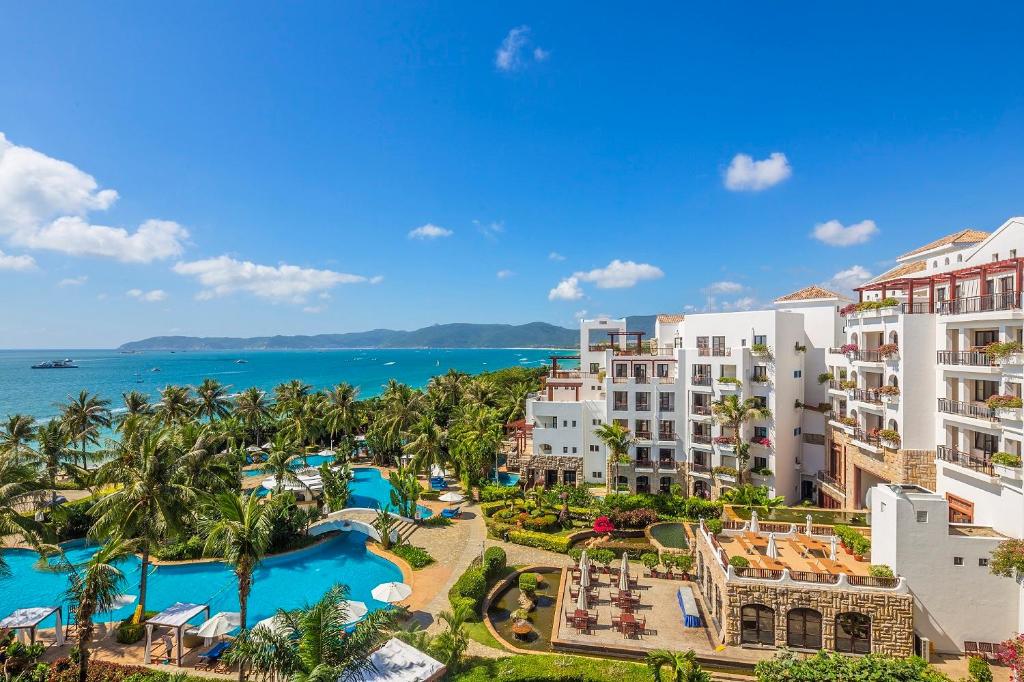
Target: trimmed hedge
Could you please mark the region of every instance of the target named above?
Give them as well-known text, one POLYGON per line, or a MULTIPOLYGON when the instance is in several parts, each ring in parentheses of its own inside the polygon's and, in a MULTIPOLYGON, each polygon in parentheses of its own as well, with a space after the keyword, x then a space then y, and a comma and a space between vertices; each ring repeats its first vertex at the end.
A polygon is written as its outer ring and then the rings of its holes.
POLYGON ((626 552, 631 560, 639 560, 642 554, 652 552, 656 552, 656 548, 652 545, 648 543, 640 544, 632 543, 618 542, 612 540, 597 544, 595 548, 611 551, 617 559, 621 559, 622 554, 626 552))
POLYGON ((508 541, 517 544, 546 550, 559 553, 567 553, 571 545, 571 540, 568 536, 552 535, 522 530, 511 530, 508 534, 508 541))
POLYGON ((405 560, 415 570, 421 569, 434 562, 433 558, 425 549, 415 546, 407 544, 392 546, 390 551, 405 560))
POLYGON ((472 565, 462 574, 449 591, 449 599, 453 606, 458 598, 472 601, 474 613, 479 614, 481 604, 487 592, 488 582, 483 568, 478 565, 472 565))
POLYGON ((524 593, 531 595, 536 592, 538 585, 538 579, 536 574, 531 572, 524 572, 519 575, 518 582, 519 589, 524 593))
POLYGON ((507 557, 506 552, 500 547, 494 546, 486 549, 483 556, 483 570, 488 581, 493 581, 501 575, 507 566, 507 557))
POLYGON ((486 517, 490 517, 495 512, 508 508, 508 503, 504 501, 498 501, 484 502, 479 505, 482 514, 486 517))

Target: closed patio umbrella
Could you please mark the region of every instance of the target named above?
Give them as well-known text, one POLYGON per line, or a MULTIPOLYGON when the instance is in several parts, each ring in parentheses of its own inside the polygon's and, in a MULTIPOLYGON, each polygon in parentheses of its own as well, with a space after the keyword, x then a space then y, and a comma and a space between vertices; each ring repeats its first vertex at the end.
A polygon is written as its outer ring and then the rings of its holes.
POLYGON ((769 536, 767 548, 767 556, 773 559, 777 559, 778 555, 778 549, 776 541, 775 533, 773 531, 769 536))
POLYGON ((830 538, 830 557, 829 557, 831 561, 836 561, 837 553, 837 536, 833 535, 830 538))
POLYGON ((758 515, 756 510, 751 512, 750 527, 750 531, 754 533, 759 532, 759 528, 758 515))
POLYGON ((580 585, 583 590, 590 586, 589 570, 582 570, 580 577, 580 585))
POLYGON ((805 517, 805 532, 809 537, 812 533, 812 515, 808 513, 805 517))
POLYGON ((581 553, 579 561, 579 569, 583 572, 587 572, 589 565, 587 551, 583 550, 581 553))
POLYGON ((629 591, 629 569, 628 556, 624 551, 622 558, 620 569, 619 584, 619 590, 629 591))
POLYGON ((588 609, 587 596, 587 591, 585 587, 581 584, 581 588, 578 595, 576 602, 576 609, 585 611, 588 609))

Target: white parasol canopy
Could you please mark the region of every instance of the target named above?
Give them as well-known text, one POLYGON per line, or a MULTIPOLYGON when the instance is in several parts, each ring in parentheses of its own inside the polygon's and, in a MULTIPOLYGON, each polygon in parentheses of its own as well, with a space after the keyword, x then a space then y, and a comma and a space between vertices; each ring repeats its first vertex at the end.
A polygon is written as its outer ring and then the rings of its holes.
POLYGON ((580 576, 580 584, 581 588, 585 589, 590 586, 589 571, 583 570, 580 576))
POLYGON ((262 628, 274 634, 285 634, 291 629, 285 622, 284 620, 277 615, 262 619, 254 625, 252 630, 254 630, 262 628))
POLYGON ((584 572, 588 571, 589 567, 589 562, 587 552, 585 548, 581 553, 578 566, 581 571, 584 572))
POLYGON ((753 510, 751 514, 750 525, 750 531, 754 533, 759 532, 759 528, 758 515, 756 510, 753 510))
POLYGON ((462 494, 454 491, 449 491, 439 496, 439 500, 443 502, 454 503, 462 502, 465 498, 462 494))
POLYGON ((830 557, 829 557, 831 561, 836 561, 837 553, 837 536, 833 535, 830 538, 830 557))
POLYGON ((226 634, 241 626, 241 617, 239 612, 219 612, 201 624, 195 634, 200 637, 209 638, 218 637, 226 634))
POLYGON ((347 615, 344 625, 348 625, 356 622, 368 614, 368 607, 364 602, 358 601, 348 600, 341 603, 342 607, 347 615))
POLYGON ((808 513, 805 517, 805 534, 809 536, 812 532, 812 528, 813 522, 812 515, 808 513))
POLYGON ((622 558, 620 569, 619 584, 619 589, 626 591, 630 590, 629 581, 630 576, 629 571, 629 566, 628 555, 624 551, 622 558))
POLYGON ((389 582, 380 584, 371 591, 372 597, 379 601, 390 603, 394 603, 399 602, 409 597, 412 593, 412 589, 409 585, 399 582, 389 582))
POLYGON ((113 613, 120 609, 134 604, 137 599, 137 595, 118 595, 104 612, 108 614, 108 631, 107 636, 110 636, 114 631, 112 625, 114 618, 113 613))
POLYGON ((769 533, 767 548, 767 556, 773 559, 778 558, 778 549, 776 541, 775 533, 769 533))

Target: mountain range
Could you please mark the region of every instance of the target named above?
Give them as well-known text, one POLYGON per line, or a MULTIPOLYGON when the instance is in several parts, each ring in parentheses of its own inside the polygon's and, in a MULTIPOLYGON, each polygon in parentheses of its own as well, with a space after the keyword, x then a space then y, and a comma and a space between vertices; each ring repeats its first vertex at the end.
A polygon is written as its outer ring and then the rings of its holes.
MULTIPOLYGON (((519 325, 460 323, 440 324, 409 331, 384 329, 334 334, 304 335, 281 335, 243 338, 237 337, 157 336, 122 344, 118 349, 123 351, 182 350, 194 351, 215 350, 285 350, 351 348, 571 348, 578 347, 580 331, 543 322, 533 322, 519 325)), ((655 315, 627 317, 627 325, 630 330, 643 331, 650 337, 653 333, 655 315)))

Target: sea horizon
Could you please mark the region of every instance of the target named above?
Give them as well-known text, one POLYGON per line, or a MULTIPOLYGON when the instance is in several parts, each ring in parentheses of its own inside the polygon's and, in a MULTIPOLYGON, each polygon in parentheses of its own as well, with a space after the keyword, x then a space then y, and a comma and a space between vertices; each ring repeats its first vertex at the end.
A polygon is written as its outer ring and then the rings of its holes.
POLYGON ((0 417, 21 412, 43 421, 57 415, 57 405, 84 389, 110 400, 112 409, 121 408, 121 394, 135 389, 157 399, 160 389, 168 385, 197 385, 205 378, 219 379, 233 394, 253 386, 269 391, 279 384, 297 378, 318 390, 346 382, 358 387, 361 399, 378 395, 390 378, 421 389, 432 377, 453 369, 471 374, 514 366, 537 367, 545 364, 550 354, 573 350, 550 348, 329 348, 325 349, 294 349, 123 351, 115 349, 0 349, 0 417), (73 359, 77 369, 31 369, 32 364, 66 357, 73 359))

